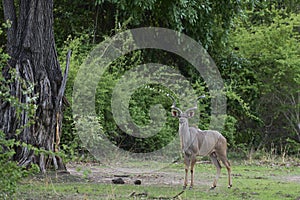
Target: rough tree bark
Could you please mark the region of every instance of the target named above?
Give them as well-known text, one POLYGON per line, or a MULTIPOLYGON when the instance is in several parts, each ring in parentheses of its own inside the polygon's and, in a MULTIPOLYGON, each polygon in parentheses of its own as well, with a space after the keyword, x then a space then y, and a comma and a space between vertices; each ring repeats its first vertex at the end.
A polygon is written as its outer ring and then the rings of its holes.
MULTIPOLYGON (((24 81, 15 80, 9 84, 11 94, 19 99, 20 102, 25 103, 32 97, 37 96, 37 98, 34 102, 37 108, 33 115, 34 124, 28 125, 30 118, 29 112, 24 110, 17 114, 17 109, 12 103, 0 102, 0 127, 5 133, 7 138, 13 138, 43 150, 47 150, 53 152, 58 152, 61 133, 62 117, 62 99, 64 94, 68 68, 67 66, 63 77, 58 60, 55 45, 53 27, 53 0, 21 0, 17 2, 12 0, 3 0, 4 19, 12 24, 7 31, 7 50, 11 58, 8 65, 2 72, 5 77, 9 78, 8 70, 13 67, 22 80, 33 83, 34 87, 33 91, 29 93, 24 93, 24 81), (19 129, 23 130, 19 134, 15 131, 19 129)), ((19 164, 26 167, 33 163, 37 163, 41 171, 45 172, 48 167, 53 166, 59 170, 66 170, 61 158, 53 155, 40 153, 37 155, 25 145, 16 147, 16 153, 14 158, 19 164)))

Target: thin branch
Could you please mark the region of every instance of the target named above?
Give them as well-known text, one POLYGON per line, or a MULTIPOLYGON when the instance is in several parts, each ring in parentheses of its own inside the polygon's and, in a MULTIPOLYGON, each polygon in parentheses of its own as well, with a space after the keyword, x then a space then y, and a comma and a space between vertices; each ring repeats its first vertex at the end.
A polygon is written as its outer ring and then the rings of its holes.
POLYGON ((70 60, 71 55, 72 51, 70 49, 67 54, 66 61, 66 66, 62 82, 61 87, 60 87, 57 99, 56 105, 58 106, 57 108, 58 110, 61 106, 62 102, 62 98, 63 98, 66 86, 67 79, 69 70, 70 60))
POLYGON ((173 199, 175 199, 179 197, 179 196, 185 192, 183 189, 182 191, 173 197, 173 199))

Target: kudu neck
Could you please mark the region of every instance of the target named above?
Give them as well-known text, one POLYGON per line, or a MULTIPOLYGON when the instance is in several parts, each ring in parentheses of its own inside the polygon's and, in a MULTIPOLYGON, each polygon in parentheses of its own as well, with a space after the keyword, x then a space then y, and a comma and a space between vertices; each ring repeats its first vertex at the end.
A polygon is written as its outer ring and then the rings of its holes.
POLYGON ((191 139, 191 135, 190 133, 188 120, 186 118, 182 118, 181 120, 180 118, 179 128, 179 132, 181 143, 184 145, 182 146, 183 150, 184 150, 189 147, 190 143, 189 145, 191 139))
POLYGON ((179 121, 179 129, 183 131, 181 132, 185 132, 189 131, 189 124, 188 120, 184 118, 180 118, 179 121))

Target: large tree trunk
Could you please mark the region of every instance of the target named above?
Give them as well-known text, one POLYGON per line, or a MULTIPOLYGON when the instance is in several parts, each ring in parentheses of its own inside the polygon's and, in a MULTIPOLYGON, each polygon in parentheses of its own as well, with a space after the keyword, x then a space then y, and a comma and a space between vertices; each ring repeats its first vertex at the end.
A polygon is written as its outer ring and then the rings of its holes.
MULTIPOLYGON (((3 0, 3 4, 5 20, 10 20, 11 26, 7 32, 7 50, 11 57, 9 64, 3 72, 4 76, 9 78, 8 68, 12 68, 16 69, 16 73, 20 76, 22 81, 16 80, 9 85, 11 94, 16 97, 23 103, 28 103, 28 99, 37 97, 34 103, 36 106, 36 110, 31 118, 28 110, 23 110, 19 113, 17 108, 13 104, 9 103, 3 104, 0 108, 0 127, 5 133, 8 138, 14 138, 20 141, 34 146, 42 150, 47 150, 53 152, 57 152, 61 133, 62 115, 62 99, 65 88, 67 69, 63 78, 61 69, 58 61, 54 38, 53 25, 53 0, 20 0, 18 5, 15 5, 13 0, 3 0), (24 93, 24 81, 29 82, 34 84, 34 89, 30 92, 24 93), (27 124, 32 118, 35 124, 27 124), (18 129, 23 130, 17 134, 18 129), (15 14, 18 13, 18 18, 15 14)), ((60 157, 48 154, 40 153, 37 155, 25 145, 16 147, 16 153, 14 157, 22 166, 28 166, 32 163, 37 163, 40 167, 40 169, 43 173, 51 164, 56 169, 65 170, 65 167, 60 157)))

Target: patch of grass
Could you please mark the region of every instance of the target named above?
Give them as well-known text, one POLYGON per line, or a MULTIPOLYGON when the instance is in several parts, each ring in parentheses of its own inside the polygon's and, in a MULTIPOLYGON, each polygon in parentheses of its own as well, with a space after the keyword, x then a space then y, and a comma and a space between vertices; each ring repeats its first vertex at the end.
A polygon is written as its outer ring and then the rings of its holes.
MULTIPOLYGON (((287 165, 282 166, 278 165, 261 165, 253 164, 249 165, 245 164, 233 165, 232 168, 233 188, 227 190, 227 175, 225 167, 222 170, 222 175, 219 181, 218 187, 210 192, 209 188, 210 184, 213 180, 215 173, 215 168, 209 164, 197 164, 195 178, 196 184, 193 190, 187 190, 182 193, 178 199, 218 199, 222 200, 227 199, 289 199, 294 200, 300 198, 300 167, 287 165)), ((135 185, 131 182, 123 185, 119 185, 107 184, 76 177, 70 177, 70 179, 50 176, 38 179, 34 177, 23 180, 18 186, 18 190, 14 197, 16 199, 110 199, 116 199, 120 200, 135 199, 171 199, 181 192, 182 188, 181 184, 163 183, 146 185, 148 184, 143 180, 142 185, 135 185)), ((166 176, 171 176, 175 173, 183 177, 183 164, 177 164, 161 170, 165 172, 173 171, 166 176)), ((167 179, 174 179, 174 177, 164 177, 167 179)))

